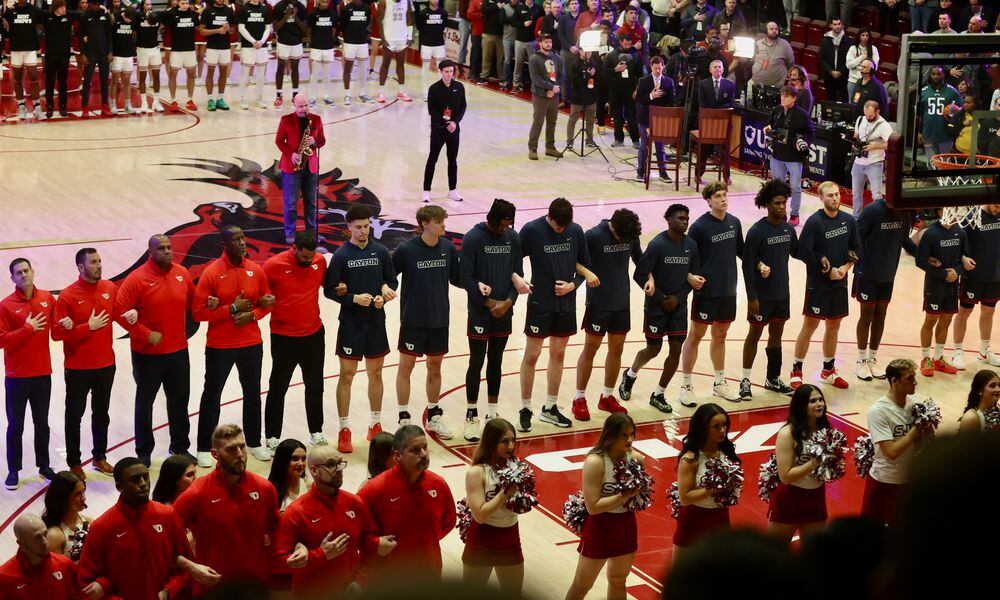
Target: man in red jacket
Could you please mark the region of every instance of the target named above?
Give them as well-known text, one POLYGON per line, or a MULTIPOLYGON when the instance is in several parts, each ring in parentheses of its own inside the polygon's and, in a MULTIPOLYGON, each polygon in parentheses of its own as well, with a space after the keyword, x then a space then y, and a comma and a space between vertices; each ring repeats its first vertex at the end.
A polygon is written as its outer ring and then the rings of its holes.
MULTIPOLYGON (((222 424, 212 434, 212 456, 219 462, 211 474, 199 478, 174 502, 173 506, 184 527, 192 533, 199 561, 221 575, 220 583, 247 581, 266 587, 270 583, 271 568, 267 542, 273 540, 279 523, 278 498, 274 486, 267 479, 247 470, 247 446, 241 429, 236 424, 222 424)), ((196 583, 194 587, 195 598, 210 593, 207 586, 196 583)))
MULTIPOLYGON (((325 145, 325 138, 322 121, 319 115, 309 113, 308 99, 304 93, 293 98, 294 111, 281 117, 276 135, 275 142, 282 154, 279 166, 282 173, 282 186, 284 205, 285 242, 289 245, 293 244, 297 221, 297 208, 300 192, 302 197, 304 217, 307 230, 317 231, 317 188, 319 165, 318 149, 325 145), (311 153, 299 153, 307 147, 311 153)), ((319 243, 325 241, 322 236, 318 236, 319 243)))
POLYGON ((57 325, 52 330, 52 339, 64 341, 66 397, 65 432, 68 466, 81 481, 87 480, 81 464, 80 431, 89 393, 91 398, 93 449, 93 469, 105 474, 112 474, 113 470, 106 458, 111 393, 116 371, 112 324, 117 288, 112 282, 102 279, 101 257, 95 248, 83 248, 76 253, 76 265, 79 272, 79 279, 61 292, 56 303, 55 318, 57 325))
POLYGON ((292 593, 297 597, 311 598, 343 595, 354 584, 359 565, 366 556, 386 556, 396 547, 393 536, 378 536, 376 525, 367 507, 358 496, 342 490, 343 471, 348 463, 330 446, 317 446, 309 451, 308 463, 314 486, 285 509, 274 547, 275 571, 280 572, 292 571, 292 593))
POLYGON ((152 407, 161 384, 165 392, 170 438, 169 454, 190 454, 188 403, 190 392, 190 364, 187 346, 186 321, 195 290, 187 269, 173 262, 172 244, 167 236, 160 234, 150 238, 148 245, 149 261, 128 275, 119 288, 114 311, 130 335, 133 373, 136 385, 135 415, 134 419, 136 452, 140 461, 148 467, 154 447, 152 424, 152 407))
POLYGON ((172 507, 149 500, 149 470, 137 458, 127 457, 114 464, 115 485, 120 493, 119 501, 91 524, 78 568, 80 585, 88 598, 118 597, 124 600, 168 600, 174 598, 187 584, 188 575, 202 585, 214 585, 221 577, 213 569, 189 560, 192 553, 184 528, 172 507))
POLYGON ((311 445, 322 445, 328 443, 322 431, 324 422, 323 407, 325 334, 318 303, 319 290, 323 283, 327 266, 325 259, 317 253, 316 231, 297 231, 292 248, 267 260, 263 267, 275 299, 270 319, 272 367, 265 407, 265 437, 268 450, 276 448, 281 437, 285 397, 295 366, 300 367, 304 385, 305 407, 311 445))
POLYGON ((5 489, 12 490, 19 488, 19 472, 22 466, 22 440, 26 408, 30 403, 33 423, 35 460, 41 476, 50 481, 55 475, 49 464, 49 437, 48 414, 51 391, 51 363, 48 339, 55 301, 51 293, 34 287, 34 272, 29 261, 23 258, 15 258, 8 267, 16 290, 0 302, 0 346, 4 351, 7 430, 6 435, 8 473, 5 482, 5 489))
POLYGON ((208 322, 205 356, 205 382, 200 404, 197 445, 197 465, 206 468, 213 466, 212 439, 219 420, 222 391, 234 365, 238 372, 243 394, 243 424, 250 453, 258 460, 269 461, 272 455, 261 445, 261 409, 260 386, 263 353, 262 336, 257 322, 269 313, 275 301, 262 266, 246 258, 246 241, 242 229, 235 225, 227 225, 220 230, 224 249, 222 256, 208 265, 200 277, 192 307, 193 320, 208 322))
POLYGON ((397 547, 379 568, 386 573, 397 573, 403 569, 417 577, 440 579, 442 564, 440 542, 456 525, 455 503, 448 485, 442 477, 429 471, 429 455, 424 431, 416 425, 406 425, 399 428, 394 435, 394 452, 397 462, 393 468, 368 481, 357 493, 368 507, 381 533, 396 538, 397 547))
POLYGON ((77 568, 71 559, 61 554, 50 552, 46 526, 40 518, 34 514, 24 513, 14 522, 13 529, 18 547, 17 554, 0 567, 0 598, 7 600, 77 600, 82 597, 77 577, 77 568))

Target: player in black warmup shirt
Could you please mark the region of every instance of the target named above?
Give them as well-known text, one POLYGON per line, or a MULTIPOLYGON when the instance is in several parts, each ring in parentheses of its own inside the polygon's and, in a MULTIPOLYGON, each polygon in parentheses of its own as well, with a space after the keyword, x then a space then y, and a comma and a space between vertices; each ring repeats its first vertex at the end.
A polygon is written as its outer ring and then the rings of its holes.
POLYGON ((480 433, 477 407, 482 370, 485 361, 488 403, 485 421, 497 417, 502 371, 501 367, 504 350, 512 330, 513 305, 521 291, 527 293, 528 287, 522 276, 522 258, 519 238, 513 227, 515 216, 515 205, 503 199, 495 199, 487 215, 486 221, 477 225, 463 237, 460 255, 462 281, 468 296, 468 320, 467 333, 470 351, 466 380, 467 408, 463 436, 468 441, 479 441, 480 433))
POLYGON ((428 109, 431 119, 431 134, 429 155, 425 166, 423 186, 423 202, 430 202, 430 192, 436 165, 442 146, 447 146, 449 200, 461 202, 463 200, 457 189, 457 157, 460 139, 460 123, 466 111, 465 86, 454 78, 457 65, 449 59, 441 60, 439 69, 442 79, 431 86, 428 92, 428 109))
POLYGON ((160 22, 170 30, 171 38, 170 66, 168 85, 170 97, 170 110, 176 113, 179 109, 176 99, 177 77, 179 70, 184 69, 186 73, 186 87, 188 98, 186 105, 187 110, 197 110, 197 106, 193 100, 195 81, 195 73, 197 62, 195 47, 195 31, 199 22, 198 12, 190 4, 189 0, 180 0, 177 7, 164 12, 160 17, 160 22))
POLYGON ((50 11, 42 11, 42 19, 46 42, 45 70, 46 82, 45 96, 46 102, 46 117, 52 118, 54 109, 54 93, 57 80, 59 87, 59 114, 64 117, 68 116, 67 105, 67 84, 69 61, 72 49, 73 24, 79 20, 81 13, 77 11, 68 11, 65 0, 53 0, 50 11))
POLYGON ((769 332, 765 351, 767 362, 764 388, 780 394, 790 395, 794 390, 780 379, 782 360, 781 344, 784 324, 790 317, 789 258, 797 255, 798 238, 795 230, 787 221, 786 207, 792 191, 783 180, 770 180, 763 184, 754 201, 756 207, 766 209, 767 215, 749 228, 745 239, 742 260, 742 268, 748 303, 748 318, 750 328, 743 347, 743 372, 739 393, 741 402, 752 399, 751 382, 751 371, 757 352, 758 343, 766 325, 769 332))
POLYGON ((363 0, 354 0, 344 5, 340 13, 340 31, 343 38, 343 55, 344 63, 343 82, 345 90, 344 104, 351 105, 351 98, 350 88, 354 61, 359 61, 359 69, 358 73, 361 92, 359 99, 363 102, 370 102, 374 100, 367 95, 367 84, 369 72, 368 65, 371 39, 370 34, 372 23, 372 8, 363 0))
POLYGON ((319 0, 315 8, 308 16, 310 51, 309 61, 310 73, 310 106, 315 106, 317 97, 316 90, 317 82, 322 86, 324 79, 328 85, 324 99, 324 103, 329 106, 334 106, 333 93, 333 75, 332 71, 334 62, 335 31, 339 21, 339 17, 335 6, 331 5, 330 0, 319 0))
POLYGON ((812 336, 822 320, 825 324, 823 343, 823 367, 819 380, 844 390, 850 386, 839 374, 835 366, 835 359, 840 325, 843 318, 848 315, 847 274, 858 258, 860 246, 856 223, 852 215, 841 211, 839 185, 827 180, 817 188, 824 206, 806 220, 800 237, 798 258, 805 263, 807 270, 806 294, 803 311, 804 321, 796 342, 790 385, 795 390, 803 383, 802 365, 812 336))
POLYGON ((965 369, 964 354, 962 349, 968 320, 976 304, 980 306, 979 330, 980 338, 980 346, 977 356, 977 362, 994 367, 1000 367, 1000 356, 991 350, 991 341, 996 304, 1000 298, 1000 203, 983 205, 981 214, 982 224, 976 227, 965 226, 969 247, 969 256, 975 260, 976 267, 962 276, 960 286, 959 312, 953 328, 955 351, 952 361, 955 367, 961 370, 965 369))
POLYGON ((160 26, 157 15, 153 13, 151 0, 142 0, 141 7, 136 17, 137 23, 137 70, 139 91, 141 100, 140 109, 148 113, 164 111, 160 94, 160 70, 162 66, 159 37, 160 26), (153 94, 149 98, 149 104, 147 104, 146 81, 147 71, 150 78, 153 90, 153 94))
POLYGON ((109 87, 110 65, 109 60, 112 50, 112 24, 111 17, 99 3, 95 2, 88 5, 88 9, 81 19, 79 30, 81 54, 85 55, 87 63, 84 72, 84 76, 81 91, 81 103, 82 115, 85 119, 89 115, 90 92, 95 68, 100 78, 101 110, 101 116, 112 116, 109 104, 109 87))
POLYGON ((393 254, 393 266, 396 273, 402 277, 400 296, 400 328, 398 349, 400 356, 396 382, 400 426, 411 423, 408 408, 410 392, 410 379, 417 358, 426 355, 426 382, 425 387, 428 404, 425 414, 426 428, 442 439, 450 439, 453 435, 443 421, 443 410, 438 406, 441 384, 441 363, 448 350, 449 284, 461 288, 458 252, 453 243, 445 237, 447 212, 437 206, 424 206, 416 212, 419 233, 399 246, 393 254))
POLYGON ((262 0, 249 0, 241 8, 238 14, 238 27, 241 43, 241 71, 239 83, 240 89, 240 108, 247 111, 250 107, 246 97, 246 91, 251 75, 255 78, 257 89, 256 107, 263 109, 268 107, 263 100, 263 90, 265 82, 266 67, 270 58, 267 43, 271 31, 269 6, 262 0))
POLYGON ((675 373, 681 357, 682 345, 687 334, 687 299, 689 292, 703 288, 706 279, 696 274, 700 270, 698 246, 686 233, 689 221, 689 208, 682 204, 672 204, 663 215, 669 228, 652 239, 637 264, 633 280, 643 288, 646 297, 644 303, 644 331, 646 346, 638 352, 630 368, 626 369, 618 388, 620 399, 629 400, 640 369, 659 354, 664 336, 668 339, 668 354, 665 359, 657 387, 650 397, 650 405, 664 413, 671 413, 673 409, 665 398, 665 390, 675 373))
POLYGON ((119 7, 112 15, 112 21, 113 29, 110 92, 110 106, 112 114, 118 114, 117 101, 119 93, 123 94, 123 104, 122 109, 129 114, 136 114, 140 111, 132 104, 130 83, 136 52, 136 39, 139 18, 137 14, 129 9, 123 9, 119 7))
POLYGON ((435 71, 439 61, 443 61, 446 57, 444 37, 444 31, 448 17, 447 11, 442 7, 439 0, 429 0, 426 6, 415 13, 415 26, 419 33, 419 39, 422 68, 421 87, 423 91, 423 100, 427 102, 429 97, 428 82, 431 71, 435 71))
POLYGON ((711 183, 703 189, 702 194, 710 210, 697 219, 690 229, 689 234, 699 247, 700 273, 707 282, 695 295, 692 305, 690 334, 685 341, 682 352, 683 381, 679 394, 679 403, 689 407, 695 406, 692 375, 700 341, 711 326, 710 356, 714 371, 713 395, 730 401, 739 402, 739 395, 731 389, 725 378, 725 338, 736 313, 737 257, 742 257, 744 243, 741 222, 728 212, 727 187, 721 183, 711 183))
POLYGON ((588 287, 586 291, 586 308, 582 328, 585 333, 585 343, 577 364, 575 398, 572 405, 572 413, 577 420, 586 421, 590 419, 586 398, 586 388, 592 372, 594 359, 606 335, 608 339, 608 349, 604 365, 604 376, 602 392, 599 397, 598 408, 609 413, 628 412, 613 395, 626 336, 631 327, 629 307, 629 260, 637 264, 642 254, 638 239, 641 234, 641 224, 637 215, 628 209, 617 209, 610 220, 605 219, 584 234, 591 263, 591 270, 601 283, 595 287, 588 287))
POLYGON ((201 14, 199 31, 206 39, 205 63, 207 67, 207 74, 205 80, 208 102, 207 107, 209 111, 222 110, 230 110, 224 98, 226 84, 228 79, 231 63, 230 32, 238 25, 235 13, 231 7, 225 4, 225 0, 215 0, 213 5, 204 9, 201 14), (213 94, 215 68, 218 67, 218 95, 213 94))
POLYGON ((276 55, 277 59, 277 68, 275 77, 276 97, 273 105, 277 108, 283 104, 282 90, 285 71, 288 70, 291 76, 293 97, 299 92, 299 61, 303 54, 302 42, 303 34, 307 32, 307 17, 306 7, 296 0, 282 0, 273 6, 274 29, 276 33, 277 41, 276 55))
POLYGON ((382 431, 380 416, 383 393, 382 366, 389 349, 385 323, 384 304, 395 298, 397 281, 388 249, 370 237, 372 213, 365 205, 355 205, 348 210, 345 219, 351 238, 336 250, 328 267, 324 282, 324 296, 341 304, 336 350, 340 369, 336 395, 340 426, 338 438, 338 452, 349 453, 353 451, 349 421, 350 398, 351 386, 361 360, 365 359, 371 417, 367 438, 369 440, 382 431))
POLYGON ((36 70, 38 62, 39 39, 37 33, 37 25, 44 23, 42 11, 25 0, 17 0, 14 6, 6 8, 3 12, 4 27, 10 40, 11 60, 15 96, 18 107, 18 117, 22 119, 28 118, 25 104, 23 79, 26 71, 30 87, 30 93, 34 106, 35 118, 44 119, 39 98, 39 89, 36 70))
POLYGON ((573 206, 564 198, 556 198, 549 206, 547 215, 529 222, 520 231, 522 254, 531 261, 532 272, 525 328, 527 339, 520 370, 522 408, 519 413, 519 429, 523 432, 530 432, 532 415, 531 402, 536 366, 544 341, 549 337, 549 362, 547 372, 547 395, 539 419, 561 428, 571 427, 572 421, 561 413, 557 404, 567 342, 576 330, 576 289, 585 279, 588 285, 599 285, 598 279, 589 269, 590 262, 586 242, 582 228, 573 221, 573 206))

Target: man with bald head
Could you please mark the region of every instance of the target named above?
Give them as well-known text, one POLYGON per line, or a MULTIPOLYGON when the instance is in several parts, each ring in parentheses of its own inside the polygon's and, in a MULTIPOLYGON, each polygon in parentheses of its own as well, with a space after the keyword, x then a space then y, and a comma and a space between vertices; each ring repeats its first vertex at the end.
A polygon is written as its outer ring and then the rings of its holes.
MULTIPOLYGON (((284 207, 284 225, 285 241, 288 246, 293 245, 298 219, 297 207, 301 193, 306 230, 318 231, 317 212, 317 201, 319 161, 319 150, 326 143, 321 116, 309 112, 308 99, 304 93, 293 98, 294 111, 281 117, 276 134, 275 143, 281 153, 279 165, 282 175, 282 187, 284 207), (310 150, 305 153, 299 153, 306 149, 310 150)), ((317 240, 322 243, 325 239, 320 235, 317 240)))
POLYGON ((341 596, 354 582, 358 568, 363 558, 376 555, 385 557, 396 547, 395 536, 379 536, 376 525, 366 505, 354 494, 341 490, 344 469, 347 463, 333 447, 328 445, 311 447, 306 461, 314 482, 310 490, 290 504, 284 511, 274 546, 275 570, 279 572, 292 571, 292 593, 297 597, 341 596))
POLYGON ((120 322, 130 334, 133 374, 136 384, 135 414, 134 420, 137 457, 142 463, 149 466, 154 445, 152 426, 153 404, 161 386, 166 396, 170 438, 169 454, 188 454, 190 425, 188 414, 188 403, 190 392, 190 364, 187 346, 186 326, 187 314, 194 300, 195 289, 187 268, 173 262, 171 240, 161 233, 149 239, 147 262, 129 274, 119 288, 113 315, 121 318, 130 311, 135 311, 133 323, 122 318, 120 322))
POLYGON ((46 526, 38 516, 25 512, 14 522, 13 529, 18 547, 16 555, 0 567, 0 598, 7 600, 62 600, 82 598, 78 582, 76 565, 67 556, 50 552, 46 526))

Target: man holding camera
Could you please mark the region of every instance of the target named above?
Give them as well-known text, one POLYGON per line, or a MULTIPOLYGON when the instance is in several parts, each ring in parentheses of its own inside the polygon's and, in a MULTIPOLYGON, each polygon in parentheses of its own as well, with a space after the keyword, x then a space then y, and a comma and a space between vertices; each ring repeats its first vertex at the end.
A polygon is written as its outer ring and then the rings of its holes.
POLYGON ((770 124, 765 128, 764 133, 771 136, 771 151, 770 168, 775 179, 782 180, 788 175, 790 179, 789 183, 792 190, 792 203, 789 222, 793 227, 798 225, 801 200, 802 157, 808 152, 809 144, 814 137, 815 129, 811 119, 807 113, 796 105, 797 92, 792 86, 783 86, 780 91, 780 106, 772 112, 770 124))
POLYGON ((552 37, 547 34, 540 34, 538 42, 538 48, 529 60, 529 70, 531 81, 533 119, 529 135, 529 160, 538 160, 537 148, 543 122, 545 123, 546 156, 560 157, 561 153, 555 149, 555 130, 561 93, 559 83, 563 78, 563 65, 560 57, 552 51, 552 37))
POLYGON ((624 126, 627 121, 633 148, 638 149, 640 139, 635 107, 634 94, 638 80, 643 76, 642 57, 633 49, 631 37, 626 36, 619 38, 619 49, 611 51, 604 59, 605 76, 610 92, 610 105, 615 127, 613 147, 624 146, 624 126))
POLYGON ((885 151, 889 137, 892 133, 892 127, 880 114, 878 102, 874 100, 868 100, 863 107, 863 115, 856 120, 853 143, 854 163, 851 170, 852 184, 852 200, 853 214, 857 219, 863 207, 863 197, 866 181, 870 187, 873 202, 883 197, 883 183, 882 179, 885 151))

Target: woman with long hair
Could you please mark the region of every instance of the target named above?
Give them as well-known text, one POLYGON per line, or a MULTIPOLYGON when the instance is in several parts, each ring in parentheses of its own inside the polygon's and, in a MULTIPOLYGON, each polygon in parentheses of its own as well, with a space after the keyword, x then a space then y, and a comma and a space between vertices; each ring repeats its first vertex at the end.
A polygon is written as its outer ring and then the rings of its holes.
POLYGON ((873 44, 870 28, 863 27, 859 29, 858 42, 850 47, 846 56, 846 66, 849 70, 848 79, 848 102, 854 102, 854 96, 860 86, 862 77, 860 68, 863 61, 868 58, 874 62, 873 73, 880 61, 878 50, 873 44))
POLYGON ((788 84, 796 90, 796 105, 811 116, 814 100, 809 76, 805 68, 800 65, 794 65, 789 68, 787 77, 788 84))
POLYGON ((152 493, 153 500, 170 506, 182 492, 189 488, 197 477, 196 463, 187 454, 176 454, 167 458, 161 466, 158 478, 152 493))
POLYGON ((395 466, 396 458, 394 452, 394 440, 393 435, 386 432, 381 432, 374 436, 370 442, 367 467, 369 475, 369 479, 371 479, 395 466))
POLYGON ((986 423, 985 412, 991 408, 995 408, 1000 400, 1000 374, 992 370, 985 369, 977 372, 973 379, 965 408, 959 423, 959 433, 986 431, 986 423))
POLYGON ((282 513, 285 508, 307 490, 305 485, 307 452, 304 444, 298 440, 289 438, 280 442, 275 449, 270 472, 268 478, 277 492, 279 503, 279 509, 282 513))
POLYGON ((463 582, 485 586, 494 570, 502 590, 514 595, 519 595, 523 586, 524 569, 518 525, 518 515, 506 508, 505 503, 514 492, 514 488, 500 488, 496 474, 498 463, 513 456, 515 451, 516 435, 513 425, 503 418, 493 418, 486 423, 473 458, 473 463, 466 475, 466 497, 473 519, 467 534, 465 550, 462 555, 463 569, 463 582))
POLYGON ((625 413, 614 413, 606 419, 599 438, 586 457, 582 470, 583 494, 588 514, 584 524, 578 549, 580 555, 572 584, 566 595, 566 600, 582 600, 593 586, 602 568, 607 564, 606 577, 608 581, 607 599, 622 600, 626 598, 626 579, 631 567, 637 547, 637 529, 635 513, 623 507, 627 501, 637 495, 641 490, 614 491, 614 472, 616 465, 633 456, 631 451, 636 431, 634 421, 625 413))
POLYGON ((50 550, 68 557, 75 562, 79 562, 83 547, 92 519, 82 514, 86 507, 86 483, 69 471, 63 471, 56 474, 45 493, 42 520, 48 529, 47 534, 50 550))
POLYGON ((706 471, 706 461, 724 456, 733 462, 740 463, 733 442, 729 440, 730 420, 728 413, 718 404, 710 403, 699 406, 691 418, 687 435, 683 439, 678 462, 678 488, 681 505, 673 542, 673 557, 674 561, 700 537, 720 529, 730 529, 729 507, 720 506, 713 498, 709 490, 700 486, 699 482, 706 471))
POLYGON ((786 424, 778 431, 775 450, 780 481, 770 500, 767 533, 789 542, 797 530, 801 533, 824 525, 827 519, 825 483, 815 478, 812 473, 820 464, 819 459, 804 454, 805 442, 817 431, 831 427, 827 414, 825 398, 818 386, 803 384, 793 394, 789 404, 786 424))

